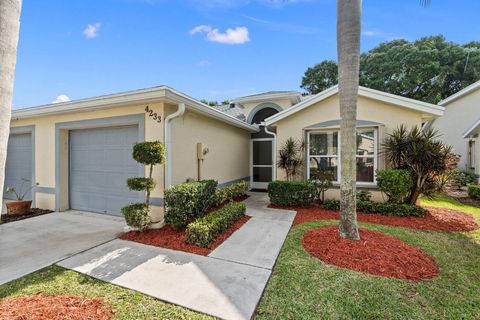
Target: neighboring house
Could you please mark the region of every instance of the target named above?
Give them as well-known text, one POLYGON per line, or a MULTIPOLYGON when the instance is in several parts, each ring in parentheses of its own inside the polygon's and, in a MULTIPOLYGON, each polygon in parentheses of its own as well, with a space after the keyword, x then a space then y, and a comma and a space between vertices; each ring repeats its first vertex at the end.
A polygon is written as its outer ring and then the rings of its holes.
MULTIPOLYGON (((165 143, 167 151, 166 165, 154 167, 154 177, 158 183, 152 194, 153 213, 155 220, 160 220, 163 214, 163 191, 170 186, 181 183, 189 179, 217 179, 222 186, 247 178, 253 188, 265 189, 271 180, 284 178, 284 171, 276 168, 277 148, 290 136, 307 142, 303 179, 307 179, 317 170, 331 169, 335 171, 338 189, 339 157, 339 123, 338 88, 334 87, 316 95, 306 97, 293 91, 272 92, 234 99, 230 105, 212 107, 166 86, 152 88, 13 111, 7 159, 6 184, 17 186, 21 178, 25 177, 39 183, 30 196, 35 202, 35 206, 59 210, 75 209, 110 214, 119 214, 121 207, 142 197, 140 193, 128 191, 125 182, 127 177, 145 175, 145 169, 134 162, 131 156, 133 142, 159 140, 165 143)), ((374 170, 386 167, 379 150, 385 135, 402 124, 409 126, 420 125, 444 114, 442 107, 360 87, 358 109, 359 144, 358 149, 358 171, 359 187, 376 190, 374 170)), ((338 197, 338 190, 331 190, 329 196, 338 197)), ((381 199, 377 191, 374 197, 381 199)))
POLYGON ((441 136, 440 138, 447 144, 452 146, 453 152, 460 155, 461 157, 458 167, 464 170, 471 170, 478 174, 480 173, 480 147, 479 142, 477 142, 480 131, 480 81, 477 82, 439 102, 439 105, 445 107, 445 111, 444 116, 435 120, 431 125, 438 131, 441 136))

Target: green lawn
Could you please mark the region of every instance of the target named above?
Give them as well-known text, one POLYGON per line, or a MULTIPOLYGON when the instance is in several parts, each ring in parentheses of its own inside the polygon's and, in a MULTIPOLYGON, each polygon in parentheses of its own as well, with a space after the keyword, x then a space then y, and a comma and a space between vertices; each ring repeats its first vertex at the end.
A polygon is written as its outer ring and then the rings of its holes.
MULTIPOLYGON (((413 282, 366 275, 361 273, 324 264, 304 251, 301 242, 302 234, 315 227, 336 224, 338 221, 315 221, 295 226, 289 234, 257 312, 257 319, 480 319, 480 232, 458 233, 424 231, 370 224, 359 224, 364 227, 394 235, 434 256, 441 270, 437 277, 429 281, 413 282)), ((438 205, 473 213, 480 218, 478 209, 462 205, 451 198, 442 196, 433 201, 428 201, 428 205, 438 205)), ((428 200, 422 200, 426 205, 428 200)))
MULTIPOLYGON (((314 227, 337 224, 337 221, 316 221, 298 225, 293 227, 288 236, 256 314, 256 319, 480 319, 480 232, 458 233, 424 231, 362 223, 361 226, 393 235, 425 251, 435 257, 440 267, 440 274, 432 280, 417 282, 398 280, 366 275, 361 273, 324 264, 304 251, 300 240, 304 233, 314 227)), ((0 286, 0 298, 11 296, 39 294, 65 294, 104 298, 116 310, 115 319, 207 319, 208 317, 183 308, 159 301, 142 294, 97 280, 56 266, 52 266, 4 285, 0 286)), ((480 220, 480 209, 466 206, 447 196, 440 195, 434 200, 421 199, 424 205, 445 207, 472 213, 480 220)))
POLYGON ((0 298, 23 295, 45 294, 46 295, 70 295, 92 297, 101 297, 111 305, 115 311, 114 319, 123 319, 127 320, 138 319, 212 319, 212 318, 189 310, 184 308, 160 301, 140 293, 103 282, 84 275, 55 266, 51 266, 14 281, 0 286, 0 298))

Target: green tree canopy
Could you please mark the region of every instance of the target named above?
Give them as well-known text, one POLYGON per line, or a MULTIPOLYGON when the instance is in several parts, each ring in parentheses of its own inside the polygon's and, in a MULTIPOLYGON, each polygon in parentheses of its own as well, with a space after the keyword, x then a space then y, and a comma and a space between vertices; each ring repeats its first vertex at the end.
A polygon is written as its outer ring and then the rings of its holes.
MULTIPOLYGON (((394 40, 380 44, 376 47, 361 55, 360 64, 360 84, 363 86, 427 102, 436 103, 480 79, 480 42, 473 41, 463 45, 452 42, 447 42, 443 36, 430 36, 411 42, 404 40, 394 40)), ((301 87, 313 94, 320 92, 337 83, 337 73, 335 61, 326 60, 307 70, 302 80, 301 87)))

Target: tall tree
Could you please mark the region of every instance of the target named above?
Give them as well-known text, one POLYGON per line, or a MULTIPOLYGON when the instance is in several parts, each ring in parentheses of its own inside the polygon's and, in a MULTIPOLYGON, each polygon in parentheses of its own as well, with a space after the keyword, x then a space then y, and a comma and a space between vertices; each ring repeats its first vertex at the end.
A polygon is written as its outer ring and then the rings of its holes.
MULTIPOLYGON (((463 45, 447 41, 442 35, 424 37, 414 41, 399 39, 382 43, 360 56, 360 85, 379 90, 435 104, 480 79, 480 43, 473 41, 463 45)), ((320 92, 337 83, 336 62, 325 60, 319 64, 307 69, 302 79, 301 87, 313 94, 320 92)))
POLYGON ((340 114, 341 118, 340 129, 341 151, 340 150, 341 172, 340 199, 340 220, 339 231, 340 237, 352 240, 359 240, 360 236, 358 230, 356 212, 356 133, 357 103, 359 83, 360 45, 362 4, 362 0, 337 0, 337 41, 338 71, 340 114))
POLYGON ((3 189, 5 174, 5 168, 11 116, 11 107, 13 94, 14 78, 19 31, 19 23, 22 1, 20 0, 0 0, 0 125, 0 187, 2 191, 0 194, 0 201, 3 201, 3 189))

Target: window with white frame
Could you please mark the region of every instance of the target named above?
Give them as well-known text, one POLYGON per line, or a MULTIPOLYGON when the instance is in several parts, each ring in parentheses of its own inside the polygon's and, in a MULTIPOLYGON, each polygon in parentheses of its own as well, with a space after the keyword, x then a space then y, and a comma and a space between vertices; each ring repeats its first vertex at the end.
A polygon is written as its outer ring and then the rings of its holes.
MULTIPOLYGON (((338 131, 312 131, 308 133, 308 178, 313 178, 322 173, 331 172, 334 182, 340 182, 340 140, 338 131)), ((374 128, 363 128, 357 130, 357 182, 364 183, 375 183, 375 171, 377 167, 377 130, 374 128)))

